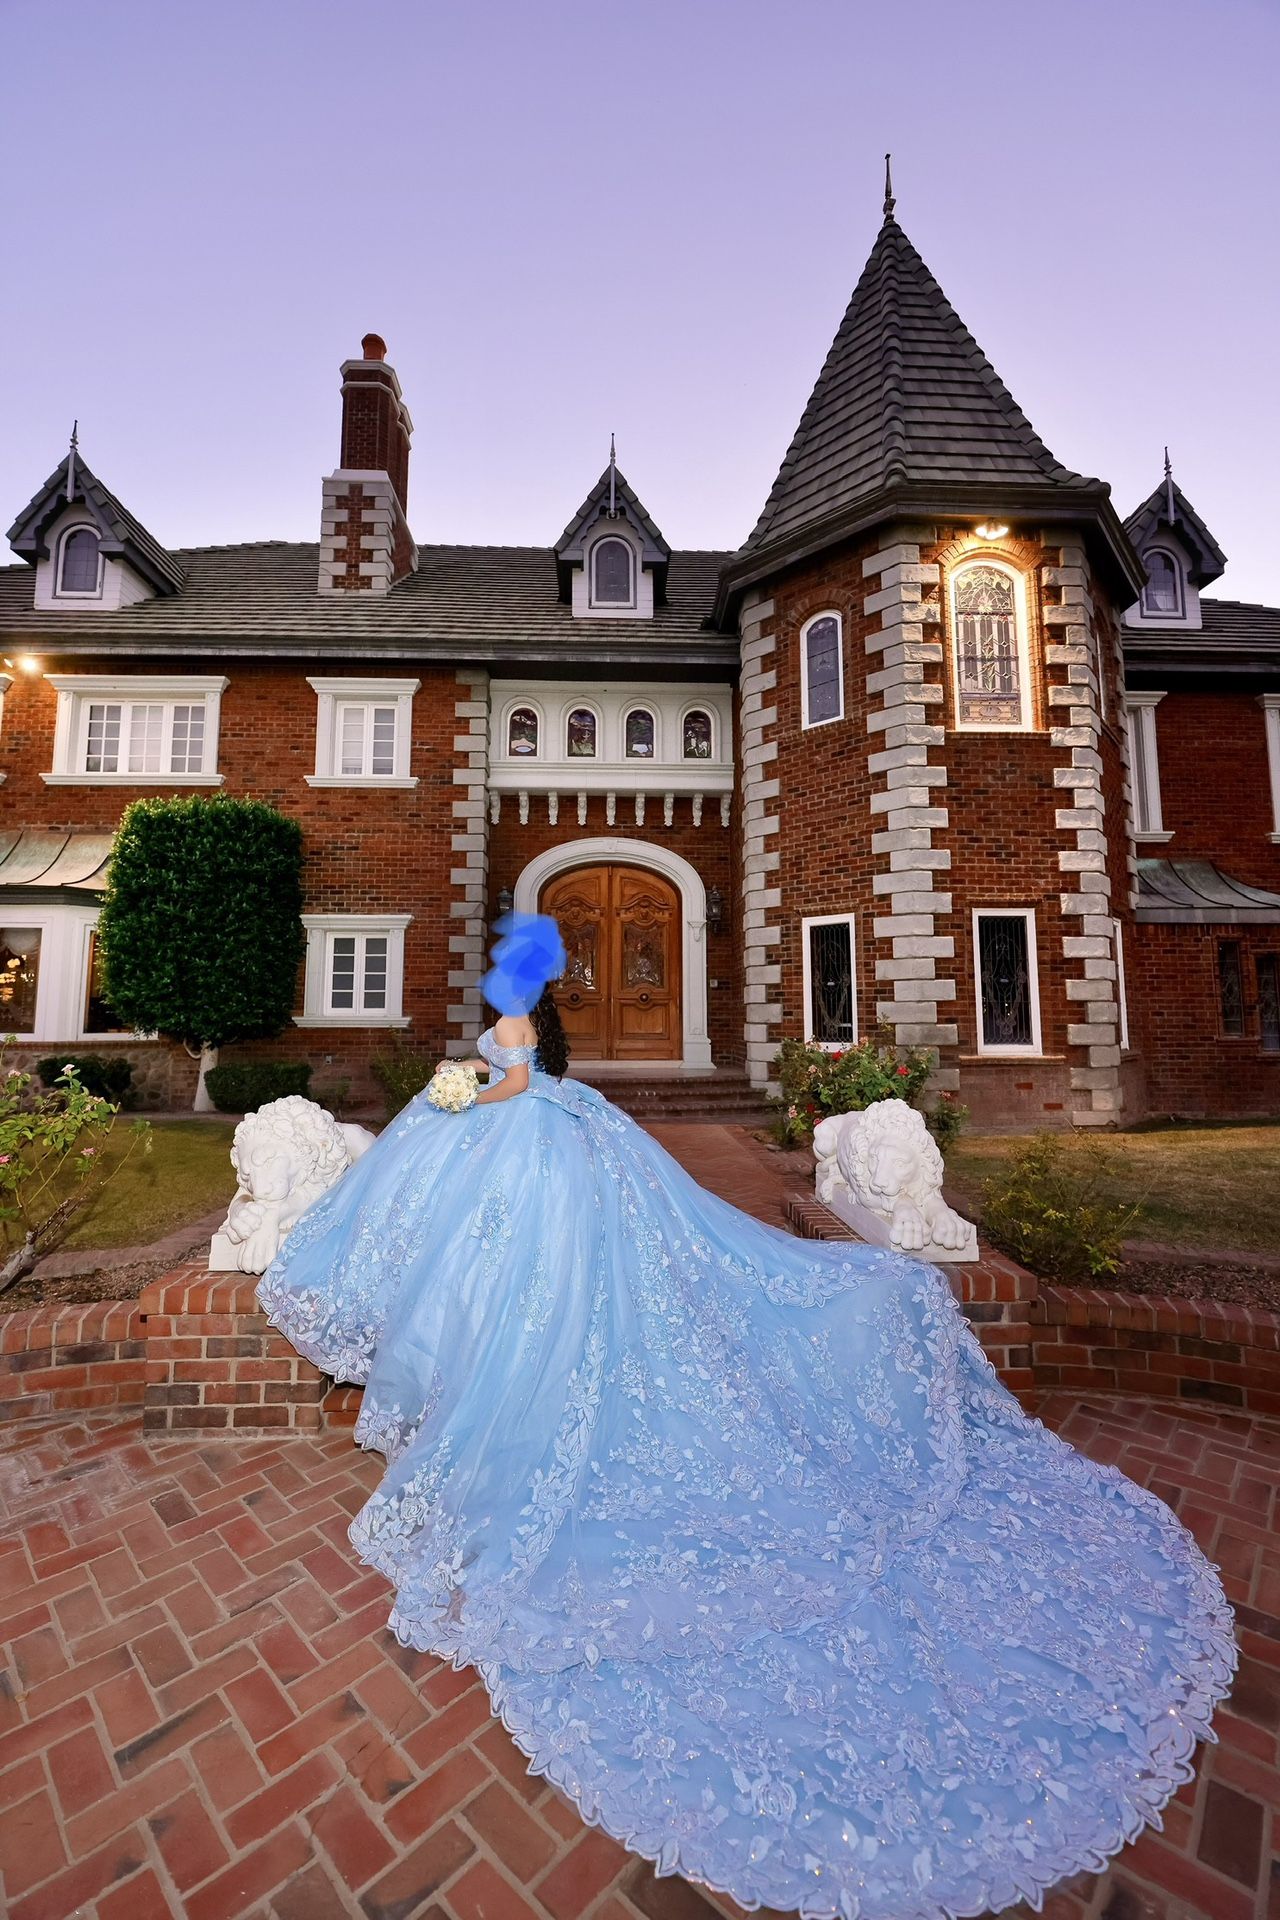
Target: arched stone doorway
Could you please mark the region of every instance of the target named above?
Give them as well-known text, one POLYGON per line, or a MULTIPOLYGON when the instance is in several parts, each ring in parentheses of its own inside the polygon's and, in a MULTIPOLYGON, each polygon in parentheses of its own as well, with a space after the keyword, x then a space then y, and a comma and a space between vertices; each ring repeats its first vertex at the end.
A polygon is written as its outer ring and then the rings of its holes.
POLYGON ((603 863, 571 869, 545 882, 539 908, 559 921, 568 963, 555 993, 571 1046, 578 1058, 603 1061, 676 1060, 682 1057, 680 899, 671 881, 647 869, 621 863, 603 863))
MULTIPOLYGON (((547 850, 530 861, 517 879, 513 900, 518 911, 557 910, 550 883, 595 868, 638 869, 640 881, 666 881, 677 899, 663 931, 679 964, 669 963, 668 971, 676 991, 672 1021, 673 1038, 665 1040, 666 1051, 613 1052, 602 1056, 589 1056, 583 1043, 575 1045, 575 1062, 586 1065, 595 1059, 669 1061, 685 1067, 707 1069, 712 1065, 707 1019, 706 896, 702 878, 686 859, 660 844, 617 836, 578 839, 547 850)), ((623 1024, 631 1023, 636 1046, 645 1044, 640 1014, 629 1014, 623 1024)), ((637 978, 632 986, 637 997, 649 985, 650 1009, 656 1005, 652 984, 637 978)), ((658 898, 657 886, 651 883, 631 899, 658 898)), ((652 955, 631 968, 635 975, 651 969, 652 955)), ((609 882, 624 900, 628 896, 621 882, 609 882)), ((649 1025, 658 1026, 656 1015, 649 1014, 649 1025)), ((633 949, 642 944, 633 936, 633 949)))

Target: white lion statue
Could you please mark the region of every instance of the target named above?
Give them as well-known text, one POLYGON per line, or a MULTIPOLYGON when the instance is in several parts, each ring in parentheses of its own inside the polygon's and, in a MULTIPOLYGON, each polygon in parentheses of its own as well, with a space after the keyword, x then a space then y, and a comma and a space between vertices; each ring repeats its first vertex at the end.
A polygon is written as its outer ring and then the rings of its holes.
POLYGON ((284 1238, 312 1202, 337 1182, 376 1138, 367 1128, 337 1122, 325 1108, 297 1094, 267 1103, 239 1122, 229 1156, 237 1176, 237 1189, 226 1218, 211 1240, 209 1270, 264 1273, 284 1238))
POLYGON ((830 1116, 816 1127, 812 1146, 817 1160, 816 1195, 868 1241, 939 1261, 966 1261, 978 1258, 975 1226, 949 1208, 942 1197, 943 1162, 921 1114, 898 1098, 872 1104, 862 1111, 830 1116))

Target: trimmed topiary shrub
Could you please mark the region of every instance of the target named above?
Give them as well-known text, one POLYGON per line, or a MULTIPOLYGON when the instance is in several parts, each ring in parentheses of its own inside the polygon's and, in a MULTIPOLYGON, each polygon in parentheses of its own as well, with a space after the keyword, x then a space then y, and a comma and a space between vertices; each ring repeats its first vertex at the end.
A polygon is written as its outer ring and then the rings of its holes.
POLYGON ((49 1056, 38 1061, 36 1070, 43 1085, 50 1089, 54 1088, 68 1067, 73 1069, 81 1086, 86 1093, 109 1101, 118 1106, 129 1105, 133 1073, 132 1063, 126 1058, 114 1055, 62 1053, 49 1056))
POLYGON ((267 1061, 224 1065, 209 1069, 205 1077, 205 1084, 215 1107, 222 1112, 249 1113, 272 1101, 291 1095, 307 1096, 312 1068, 308 1063, 293 1061, 267 1061))

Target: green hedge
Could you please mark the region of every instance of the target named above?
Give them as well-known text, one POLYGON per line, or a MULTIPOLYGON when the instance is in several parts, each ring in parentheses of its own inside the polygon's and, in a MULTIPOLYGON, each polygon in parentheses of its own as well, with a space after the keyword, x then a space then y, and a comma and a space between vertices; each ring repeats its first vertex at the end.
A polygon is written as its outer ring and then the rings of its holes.
POLYGON ((106 1099, 117 1105, 128 1105, 132 1085, 133 1065, 127 1058, 111 1055, 63 1053, 46 1057, 37 1063, 37 1074, 47 1089, 54 1088, 66 1067, 73 1066, 80 1083, 87 1093, 106 1099))
POLYGON ((291 1095, 307 1096, 312 1068, 307 1062, 267 1061, 254 1063, 219 1065, 206 1074, 205 1083, 215 1107, 222 1112, 249 1113, 272 1101, 291 1095))

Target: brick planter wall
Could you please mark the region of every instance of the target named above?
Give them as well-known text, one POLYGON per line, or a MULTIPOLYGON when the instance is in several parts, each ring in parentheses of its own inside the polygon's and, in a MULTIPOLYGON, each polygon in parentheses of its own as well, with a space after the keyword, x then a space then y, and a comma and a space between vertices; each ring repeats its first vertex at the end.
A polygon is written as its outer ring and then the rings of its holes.
POLYGON ((1036 1384, 1200 1402, 1267 1415, 1280 1414, 1280 1315, 1250 1308, 1045 1284, 1040 1291, 1032 1345, 1036 1384))
POLYGON ((146 1371, 141 1310, 137 1302, 104 1302, 37 1307, 15 1311, 0 1318, 0 1421, 111 1406, 134 1407, 142 1405, 146 1371))
POLYGON ((329 1381, 270 1326, 256 1304, 254 1275, 209 1273, 200 1263, 186 1263, 144 1289, 140 1302, 146 1349, 145 1430, 152 1433, 197 1429, 207 1433, 289 1428, 315 1430, 323 1424, 322 1405, 329 1381))

